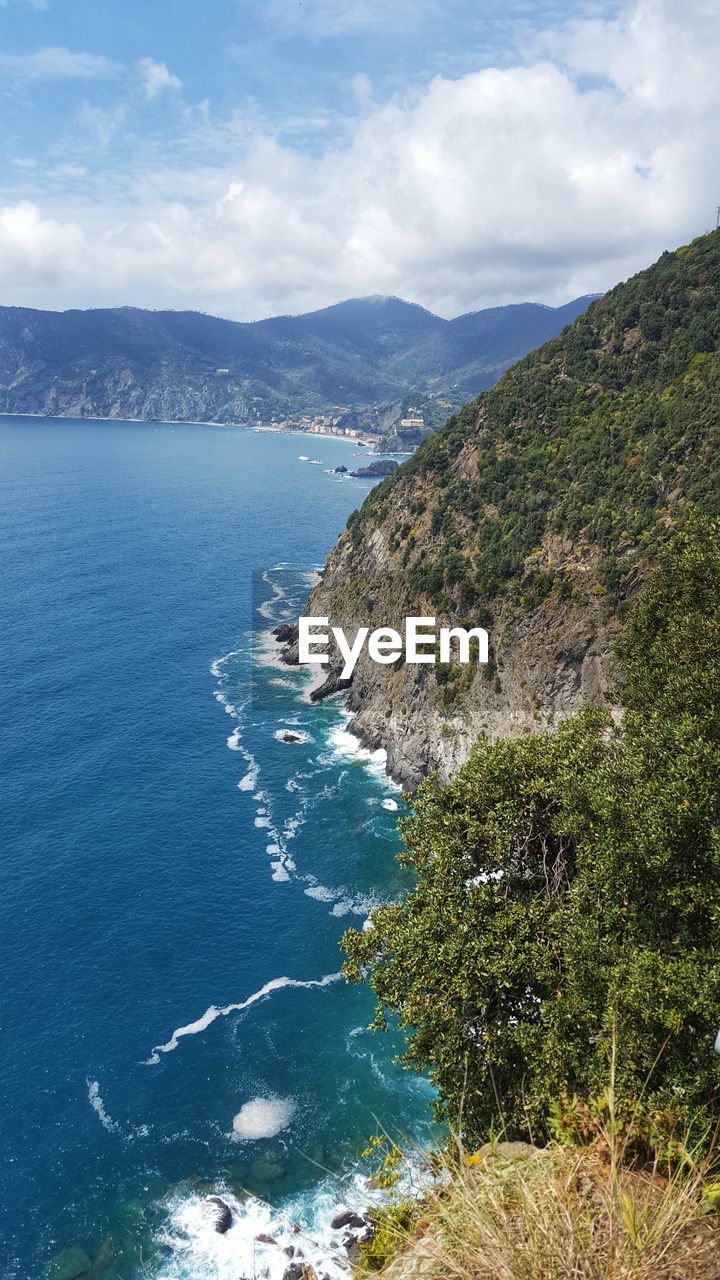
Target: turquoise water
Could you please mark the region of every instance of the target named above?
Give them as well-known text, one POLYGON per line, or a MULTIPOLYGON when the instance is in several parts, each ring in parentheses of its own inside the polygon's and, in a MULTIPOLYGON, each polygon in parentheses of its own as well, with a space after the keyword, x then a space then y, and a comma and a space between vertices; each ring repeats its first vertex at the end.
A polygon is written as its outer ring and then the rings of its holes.
POLYGON ((0 419, 3 638, 0 728, 3 785, 0 912, 2 1136, 0 1271, 4 1280, 39 1280, 62 1249, 80 1249, 96 1262, 95 1275, 167 1280, 283 1273, 280 1263, 246 1256, 258 1228, 283 1233, 296 1218, 319 1255, 331 1245, 319 1239, 328 1206, 362 1195, 352 1174, 364 1139, 379 1126, 415 1134, 428 1122, 428 1087, 391 1063, 397 1043, 370 1035, 371 993, 340 982, 338 940, 348 924, 360 927, 374 901, 404 890, 394 856, 399 799, 378 762, 356 752, 340 705, 308 703, 305 674, 276 666, 265 631, 303 602, 310 568, 321 562, 370 484, 328 474, 355 451, 346 441, 274 436, 224 428, 0 419), (236 1216, 225 1238, 203 1227, 200 1198, 208 1188, 223 1189, 236 1216), (275 736, 289 728, 301 741, 287 744, 275 736))

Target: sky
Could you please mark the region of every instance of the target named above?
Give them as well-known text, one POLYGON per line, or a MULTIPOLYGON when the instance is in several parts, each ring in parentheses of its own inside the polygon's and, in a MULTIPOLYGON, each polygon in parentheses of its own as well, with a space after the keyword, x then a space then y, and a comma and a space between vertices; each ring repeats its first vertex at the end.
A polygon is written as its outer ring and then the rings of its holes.
POLYGON ((601 291, 714 225, 720 190, 720 3, 709 0, 260 0, 0 0, 0 304, 50 308, 128 305, 199 310, 243 320, 311 310, 350 297, 392 293, 448 317, 491 305, 531 300, 557 305, 584 293, 601 291))

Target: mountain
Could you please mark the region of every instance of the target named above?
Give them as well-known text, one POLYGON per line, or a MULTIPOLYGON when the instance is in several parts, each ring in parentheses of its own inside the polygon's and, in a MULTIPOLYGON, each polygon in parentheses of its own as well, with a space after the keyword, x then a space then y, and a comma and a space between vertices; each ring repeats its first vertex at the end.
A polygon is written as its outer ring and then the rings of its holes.
MULTIPOLYGON (((496 380, 503 368, 561 329, 587 307, 590 298, 582 298, 556 309, 530 303, 481 311, 449 321, 394 297, 373 297, 347 301, 307 315, 278 317, 253 323, 239 323, 193 312, 149 311, 127 308, 51 312, 11 307, 0 308, 0 411, 7 413, 246 423, 302 414, 329 413, 374 434, 393 437, 400 419, 417 409, 429 428, 438 425, 451 409, 496 380)), ((412 427, 405 443, 415 443, 425 432, 412 427)))
MULTIPOLYGON (((644 578, 656 547, 690 503, 710 516, 720 512, 720 231, 675 251, 591 305, 563 334, 515 364, 496 384, 454 416, 370 494, 341 537, 305 612, 325 616, 352 635, 359 626, 402 628, 404 616, 435 616, 440 624, 483 625, 490 631, 491 649, 488 666, 380 666, 363 656, 355 671, 348 705, 357 713, 353 727, 368 745, 387 748, 390 771, 410 785, 432 769, 447 779, 467 757, 477 735, 493 738, 552 727, 584 705, 601 705, 614 683, 608 654, 626 604, 644 578)), ((339 666, 335 662, 321 695, 336 688, 339 666)), ((486 315, 488 350, 494 328, 486 315)))

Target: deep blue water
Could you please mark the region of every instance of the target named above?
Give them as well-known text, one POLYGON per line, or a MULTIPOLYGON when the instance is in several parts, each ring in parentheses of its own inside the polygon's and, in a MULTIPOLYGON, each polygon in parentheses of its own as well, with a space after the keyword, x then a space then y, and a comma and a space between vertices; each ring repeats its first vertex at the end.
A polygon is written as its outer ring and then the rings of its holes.
POLYGON ((198 1234, 198 1194, 208 1185, 247 1189, 310 1223, 323 1196, 337 1202, 364 1139, 379 1126, 413 1132, 427 1117, 427 1088, 391 1064, 397 1043, 368 1035, 372 995, 334 980, 322 986, 277 986, 243 1009, 204 1018, 205 1011, 245 1002, 277 978, 314 983, 340 969, 339 937, 350 923, 360 927, 373 900, 403 889, 395 860, 398 793, 347 748, 341 707, 303 701, 303 676, 259 662, 249 705, 249 652, 268 653, 259 631, 301 603, 308 579, 296 572, 321 562, 370 484, 326 473, 354 455, 349 443, 209 427, 0 419, 0 518, 2 851, 0 897, 2 1143, 0 1269, 3 1280, 41 1280, 51 1259, 69 1247, 104 1256, 95 1275, 224 1278, 248 1273, 239 1230, 226 1238, 198 1234), (288 745, 274 736, 287 720, 307 741, 288 745), (174 1030, 202 1022, 151 1062, 154 1047, 171 1044, 174 1030), (258 570, 256 598, 265 616, 253 618, 250 582, 258 570))

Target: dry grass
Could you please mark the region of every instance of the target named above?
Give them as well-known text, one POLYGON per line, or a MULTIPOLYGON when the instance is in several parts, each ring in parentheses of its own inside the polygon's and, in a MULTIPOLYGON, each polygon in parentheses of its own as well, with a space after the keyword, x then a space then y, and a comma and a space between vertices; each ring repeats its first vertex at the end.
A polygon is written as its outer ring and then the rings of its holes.
POLYGON ((602 1143, 589 1148, 549 1147, 541 1150, 502 1142, 469 1164, 464 1159, 453 1169, 446 1189, 425 1202, 424 1212, 404 1250, 385 1267, 385 1280, 720 1280, 720 1233, 715 1216, 702 1209, 702 1179, 700 1170, 670 1179, 620 1168, 602 1143))

